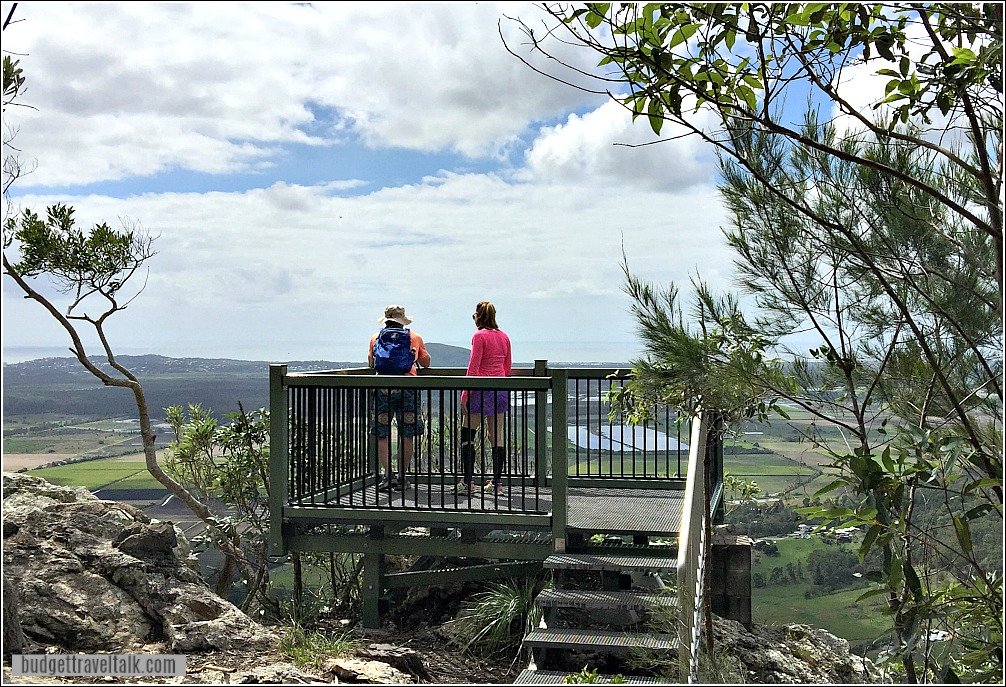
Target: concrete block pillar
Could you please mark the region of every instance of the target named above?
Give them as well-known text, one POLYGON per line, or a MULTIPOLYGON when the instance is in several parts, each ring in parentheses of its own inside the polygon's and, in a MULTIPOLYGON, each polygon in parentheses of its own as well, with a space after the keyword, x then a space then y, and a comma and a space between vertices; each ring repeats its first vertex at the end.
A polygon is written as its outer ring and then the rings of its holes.
POLYGON ((751 576, 753 539, 742 535, 714 534, 712 542, 709 573, 710 585, 709 589, 711 609, 713 613, 723 618, 739 622, 750 630, 752 626, 752 585, 751 576))

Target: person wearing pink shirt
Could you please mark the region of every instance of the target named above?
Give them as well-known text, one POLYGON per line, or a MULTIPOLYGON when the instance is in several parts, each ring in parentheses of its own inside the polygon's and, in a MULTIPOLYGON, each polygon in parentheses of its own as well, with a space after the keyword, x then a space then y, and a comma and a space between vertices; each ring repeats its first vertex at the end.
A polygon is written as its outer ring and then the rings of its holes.
MULTIPOLYGON (((502 474, 506 459, 506 449, 504 445, 504 415, 509 412, 509 392, 496 390, 465 390, 461 396, 462 414, 461 439, 461 454, 464 471, 464 482, 459 482, 456 489, 459 493, 474 493, 473 477, 475 458, 475 437, 484 420, 492 446, 493 478, 484 485, 485 491, 494 491, 497 496, 503 496, 502 474)), ((510 337, 497 326, 495 307, 490 301, 482 301, 477 304, 473 317, 477 330, 472 339, 472 348, 467 371, 467 376, 510 376, 512 365, 510 337)))

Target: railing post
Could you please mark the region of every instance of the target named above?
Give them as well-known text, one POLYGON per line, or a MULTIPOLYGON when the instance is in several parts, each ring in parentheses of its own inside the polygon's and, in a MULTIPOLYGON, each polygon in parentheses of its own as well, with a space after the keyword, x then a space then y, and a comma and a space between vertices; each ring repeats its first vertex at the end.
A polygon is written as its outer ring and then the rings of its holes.
POLYGON ((271 364, 269 368, 270 378, 270 442, 269 465, 270 482, 269 503, 270 512, 269 535, 269 550, 271 556, 284 556, 288 551, 283 535, 283 512, 288 496, 289 443, 289 404, 284 379, 289 367, 284 364, 271 364))
MULTIPOLYGON (((548 477, 548 454, 546 440, 548 429, 546 413, 548 398, 547 391, 535 391, 535 398, 535 482, 539 487, 547 485, 548 477)), ((547 360, 539 359, 535 361, 533 375, 537 377, 544 377, 548 376, 547 360)))
POLYGON ((702 602, 703 578, 702 561, 705 526, 704 517, 706 509, 705 477, 709 420, 701 413, 692 419, 690 436, 687 475, 679 534, 677 572, 676 576, 680 619, 678 624, 680 681, 690 683, 697 665, 697 655, 702 624, 702 602))
POLYGON ((556 369, 552 371, 552 483, 552 524, 555 552, 564 552, 566 547, 567 501, 568 493, 567 470, 568 466, 567 451, 567 411, 568 393, 567 386, 568 374, 566 370, 556 369))

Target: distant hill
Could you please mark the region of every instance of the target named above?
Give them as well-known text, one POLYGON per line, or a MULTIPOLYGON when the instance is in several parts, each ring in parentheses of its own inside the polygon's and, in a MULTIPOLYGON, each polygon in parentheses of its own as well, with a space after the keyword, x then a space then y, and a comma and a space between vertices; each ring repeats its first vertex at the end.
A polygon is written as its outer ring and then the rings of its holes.
MULTIPOLYGON (((162 408, 172 405, 200 404, 219 416, 237 411, 239 402, 248 410, 268 406, 268 367, 271 362, 285 362, 291 371, 305 371, 364 367, 366 361, 251 361, 231 359, 175 358, 155 355, 123 356, 116 359, 141 380, 153 416, 160 417, 162 408)), ((105 387, 81 366, 74 357, 42 359, 3 365, 3 402, 5 416, 19 416, 49 413, 90 417, 135 417, 135 407, 132 394, 126 389, 105 387)), ((470 352, 467 348, 428 342, 427 347, 435 367, 466 367, 470 352)), ((94 356, 93 362, 100 367, 109 368, 106 360, 94 356)))

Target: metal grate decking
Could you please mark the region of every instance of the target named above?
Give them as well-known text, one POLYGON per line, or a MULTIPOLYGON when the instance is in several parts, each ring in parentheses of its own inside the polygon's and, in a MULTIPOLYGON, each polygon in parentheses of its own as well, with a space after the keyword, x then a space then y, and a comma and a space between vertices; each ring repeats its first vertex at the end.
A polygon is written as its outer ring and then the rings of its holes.
POLYGON ((650 535, 676 535, 680 528, 680 522, 684 493, 678 490, 659 490, 592 488, 569 488, 567 525, 571 528, 600 533, 650 535))
POLYGON ((625 572, 631 571, 640 572, 677 572, 677 559, 647 556, 620 556, 576 554, 553 554, 546 559, 544 564, 546 568, 561 570, 595 570, 625 572))
MULTIPOLYGON (((570 678, 576 674, 557 671, 523 670, 517 677, 513 684, 570 684, 570 678)), ((654 685, 665 684, 655 677, 596 675, 595 684, 612 684, 613 679, 615 684, 631 684, 654 685)))
MULTIPOLYGON (((679 530, 683 496, 683 491, 621 488, 592 488, 574 487, 568 489, 567 526, 571 529, 594 533, 629 535, 676 536, 679 530)), ((304 499, 294 505, 300 506, 374 510, 391 509, 410 509, 438 511, 506 512, 546 514, 552 510, 552 488, 546 487, 534 488, 517 480, 507 485, 507 495, 500 497, 484 492, 477 492, 471 496, 451 493, 452 482, 435 483, 419 480, 402 489, 378 491, 375 487, 369 486, 350 495, 343 495, 340 501, 325 502, 320 495, 316 500, 304 499)))
POLYGON ((666 635, 573 629, 537 629, 527 634, 523 640, 525 646, 539 648, 552 648, 575 649, 593 651, 622 652, 637 649, 664 650, 677 650, 678 642, 676 637, 666 635))
POLYGON ((674 607, 677 603, 675 597, 626 591, 608 591, 549 589, 540 593, 536 598, 536 603, 543 607, 554 607, 588 609, 620 609, 645 611, 655 607, 674 607))

